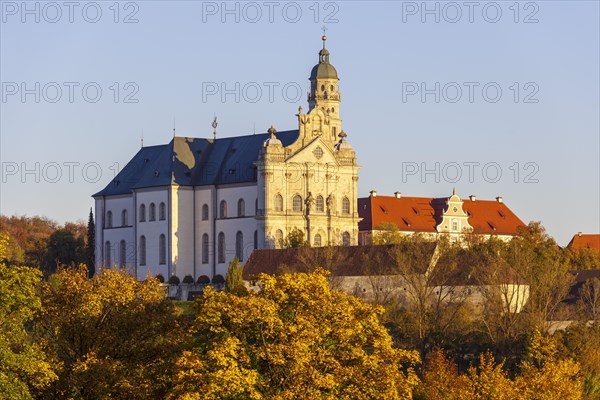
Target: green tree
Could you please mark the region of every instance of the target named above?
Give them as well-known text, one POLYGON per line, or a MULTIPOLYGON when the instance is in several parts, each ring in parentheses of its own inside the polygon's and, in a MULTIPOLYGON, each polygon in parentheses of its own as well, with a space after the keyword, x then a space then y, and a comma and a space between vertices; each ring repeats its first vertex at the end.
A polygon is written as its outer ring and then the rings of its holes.
POLYGON ((62 265, 73 267, 85 262, 85 247, 83 238, 81 236, 77 237, 73 231, 67 228, 61 228, 51 234, 48 241, 45 272, 49 274, 56 271, 57 266, 62 265))
POLYGON ((239 294, 243 294, 247 292, 246 287, 244 286, 242 274, 243 270, 243 266, 241 266, 237 257, 236 257, 229 263, 227 272, 225 278, 225 290, 232 293, 239 294))
POLYGON ((298 248, 309 245, 305 239, 304 232, 298 229, 299 228, 294 228, 285 238, 281 239, 280 246, 282 248, 298 248))
MULTIPOLYGON (((40 311, 41 303, 38 293, 38 289, 41 279, 41 271, 32 268, 13 266, 9 267, 1 262, 0 267, 0 398, 13 399, 32 399, 36 390, 42 390, 57 378, 52 365, 45 356, 42 342, 35 341, 30 331, 26 328, 40 311)), ((10 236, 5 232, 0 234, 0 260, 5 258, 10 236)))
POLYGON ((88 267, 88 274, 91 278, 95 273, 95 245, 95 225, 93 213, 91 207, 88 219, 87 232, 86 255, 86 264, 88 267))

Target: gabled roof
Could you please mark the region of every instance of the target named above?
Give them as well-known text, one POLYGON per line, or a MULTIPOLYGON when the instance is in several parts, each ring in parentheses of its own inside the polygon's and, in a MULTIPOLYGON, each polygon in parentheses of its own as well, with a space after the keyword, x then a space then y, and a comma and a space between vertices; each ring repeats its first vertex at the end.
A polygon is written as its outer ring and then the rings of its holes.
MULTIPOLYGON (((446 204, 447 198, 438 198, 381 196, 377 195, 358 199, 359 215, 363 220, 359 223, 359 231, 371 231, 384 222, 395 223, 401 231, 431 233, 437 232, 436 227, 441 223, 446 204)), ((463 210, 469 215, 468 222, 473 228, 475 233, 495 235, 517 235, 520 227, 526 226, 503 202, 486 200, 477 200, 463 199, 463 210)))
MULTIPOLYGON (((109 184, 101 191, 97 193, 92 197, 128 194, 137 189, 164 186, 175 184, 183 186, 192 186, 215 185, 255 182, 256 178, 254 163, 258 160, 259 152, 265 140, 269 139, 269 133, 218 139, 214 140, 197 138, 175 137, 169 144, 142 148, 109 184)), ((298 139, 298 130, 277 132, 278 138, 284 146, 288 146, 298 139)))
MULTIPOLYGON (((276 275, 285 273, 304 272, 310 272, 319 266, 330 271, 336 276, 394 275, 395 264, 391 254, 396 250, 402 251, 402 245, 382 245, 378 246, 368 245, 366 246, 339 246, 317 247, 306 247, 283 249, 262 249, 254 250, 244 266, 243 273, 244 280, 253 280, 261 273, 276 275)), ((436 246, 436 242, 425 242, 421 244, 423 253, 427 255, 430 260, 433 255, 436 246)))
POLYGON ((580 233, 575 235, 571 240, 567 246, 571 250, 576 251, 584 249, 592 249, 600 252, 600 234, 582 234, 580 233))
MULTIPOLYGON (((422 266, 414 265, 418 273, 425 273, 434 255, 437 244, 435 241, 423 241, 416 246, 408 244, 351 246, 307 247, 284 249, 261 249, 253 251, 243 268, 243 279, 249 281, 256 279, 260 273, 275 275, 290 273, 308 273, 319 267, 329 270, 333 276, 368 276, 395 275, 399 274, 397 256, 404 253, 423 262, 422 266)), ((463 250, 457 254, 445 252, 436 262, 435 270, 431 278, 431 284, 437 286, 473 286, 489 284, 512 283, 525 284, 509 266, 498 276, 491 276, 488 272, 494 260, 463 250)))

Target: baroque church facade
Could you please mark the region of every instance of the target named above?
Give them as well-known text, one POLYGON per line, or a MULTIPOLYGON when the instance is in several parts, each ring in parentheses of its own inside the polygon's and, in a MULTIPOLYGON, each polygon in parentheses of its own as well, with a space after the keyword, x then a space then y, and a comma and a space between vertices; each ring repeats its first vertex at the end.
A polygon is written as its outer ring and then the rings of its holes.
POLYGON ((272 126, 267 133, 234 137, 206 139, 175 136, 169 144, 143 147, 105 188, 94 195, 96 222, 96 265, 108 268, 126 268, 142 280, 148 275, 179 276, 224 275, 230 261, 237 257, 243 264, 254 249, 277 248, 293 230, 300 230, 311 246, 342 245, 357 245, 359 220, 357 190, 359 168, 355 152, 347 140, 340 117, 341 98, 337 71, 329 61, 330 54, 323 35, 323 47, 319 53, 319 63, 311 70, 307 113, 299 106, 297 117, 298 129, 279 132, 272 126))

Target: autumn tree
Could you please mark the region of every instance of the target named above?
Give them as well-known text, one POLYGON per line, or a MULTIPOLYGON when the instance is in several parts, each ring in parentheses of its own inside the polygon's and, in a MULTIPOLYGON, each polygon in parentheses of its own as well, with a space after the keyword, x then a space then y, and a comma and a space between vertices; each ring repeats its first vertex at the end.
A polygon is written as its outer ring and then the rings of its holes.
POLYGON ((42 297, 43 313, 36 322, 35 332, 49 344, 49 353, 60 364, 59 379, 48 388, 40 393, 39 398, 61 398, 88 399, 111 398, 134 399, 163 398, 169 386, 175 361, 179 354, 183 336, 173 304, 165 298, 164 292, 157 280, 151 278, 141 283, 123 271, 105 270, 89 279, 84 266, 78 269, 64 269, 52 276, 42 287, 42 297))
POLYGON ((371 241, 373 245, 382 245, 397 244, 402 241, 403 235, 400 231, 398 225, 392 222, 382 222, 375 227, 374 232, 371 237, 371 241))
POLYGON ((542 225, 537 222, 531 222, 526 229, 521 230, 520 234, 509 242, 505 255, 505 259, 508 264, 529 286, 529 295, 527 303, 527 311, 528 323, 532 326, 531 330, 536 329, 544 331, 548 329, 549 321, 563 319, 560 314, 562 302, 566 297, 575 278, 569 272, 569 265, 568 260, 557 244, 546 232, 542 225))
MULTIPOLYGON (((0 398, 13 399, 32 399, 36 390, 42 390, 57 378, 53 369, 54 365, 48 360, 44 352, 43 342, 34 340, 28 327, 41 308, 41 303, 38 293, 38 288, 41 281, 41 274, 39 270, 27 267, 10 266, 0 263, 0 398)), ((9 235, 5 232, 0 234, 0 259, 5 259, 9 241, 9 235)))
POLYGON ((180 369, 170 399, 357 399, 409 399, 417 378, 410 368, 420 361, 417 354, 392 348, 392 340, 378 319, 382 310, 350 295, 330 289, 325 270, 319 270, 311 274, 288 274, 275 277, 261 274, 259 281, 262 289, 259 293, 244 297, 208 289, 198 301, 198 315, 193 328, 196 345, 193 351, 185 353, 178 363, 180 369))
POLYGON ((0 232, 7 232, 10 236, 10 241, 6 252, 7 265, 20 265, 38 268, 42 268, 46 262, 47 243, 50 236, 58 227, 57 223, 47 218, 35 216, 34 217, 16 216, 8 217, 0 214, 0 232))
POLYGON ((545 336, 536 330, 530 339, 527 356, 520 366, 520 373, 515 382, 521 396, 526 399, 553 399, 578 400, 583 398, 583 382, 581 374, 580 365, 572 359, 559 357, 558 345, 557 340, 549 336, 545 336))

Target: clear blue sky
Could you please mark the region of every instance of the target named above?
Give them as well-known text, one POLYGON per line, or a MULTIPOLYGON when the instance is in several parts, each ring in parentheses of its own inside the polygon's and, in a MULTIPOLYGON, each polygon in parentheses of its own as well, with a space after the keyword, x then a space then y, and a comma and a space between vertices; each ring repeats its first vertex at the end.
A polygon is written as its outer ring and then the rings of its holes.
POLYGON ((525 221, 540 220, 561 245, 577 232, 600 233, 599 3, 595 1, 568 1, 508 2, 478 2, 470 8, 462 3, 428 2, 425 11, 422 2, 286 2, 228 3, 228 14, 220 2, 180 1, 119 2, 118 16, 113 2, 79 2, 71 9, 59 1, 59 9, 41 2, 27 2, 28 12, 20 2, 2 2, 1 43, 1 143, 2 183, 0 211, 4 214, 44 215, 61 221, 86 219, 92 198, 139 149, 142 129, 146 146, 170 141, 174 117, 179 136, 210 137, 212 117, 217 114, 221 137, 264 132, 272 123, 279 130, 296 128, 295 114, 300 103, 307 110, 305 93, 297 101, 296 88, 308 91, 307 79, 321 45, 322 25, 326 22, 331 62, 339 70, 344 127, 361 163, 359 194, 365 197, 372 188, 389 195, 398 190, 409 196, 449 196, 454 186, 463 198, 473 193, 483 200, 502 195, 507 205, 525 221), (234 91, 238 82, 240 101, 232 93, 222 97, 207 91, 223 84, 234 91), (439 183, 434 172, 421 176, 421 169, 439 170, 439 183), (269 100, 269 85, 274 86, 273 98, 269 100), (97 87, 103 92, 94 104, 97 87), (469 180, 469 164, 474 174, 469 180))

